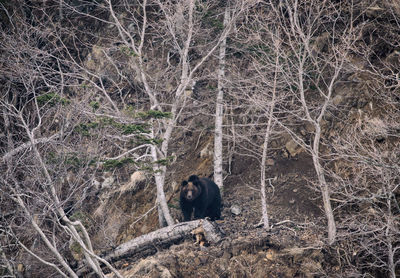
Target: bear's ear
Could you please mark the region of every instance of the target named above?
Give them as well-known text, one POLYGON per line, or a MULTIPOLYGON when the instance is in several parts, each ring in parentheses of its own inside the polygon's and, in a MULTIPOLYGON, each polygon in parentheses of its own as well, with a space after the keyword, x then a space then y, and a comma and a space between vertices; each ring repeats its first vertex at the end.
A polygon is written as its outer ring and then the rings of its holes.
POLYGON ((195 182, 199 180, 199 177, 196 175, 191 175, 189 178, 189 182, 195 182))
POLYGON ((185 179, 183 182, 182 180, 181 187, 182 187, 186 186, 188 183, 185 179))

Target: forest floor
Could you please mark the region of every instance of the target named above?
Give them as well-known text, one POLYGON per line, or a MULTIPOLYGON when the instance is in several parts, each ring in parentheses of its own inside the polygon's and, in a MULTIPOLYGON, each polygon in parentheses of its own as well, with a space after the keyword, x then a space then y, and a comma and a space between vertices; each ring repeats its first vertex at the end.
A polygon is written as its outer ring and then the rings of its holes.
MULTIPOLYGON (((168 250, 160 250, 152 256, 144 257, 127 258, 117 263, 117 266, 125 277, 333 277, 328 273, 337 272, 339 268, 329 254, 324 250, 325 228, 322 206, 318 193, 312 186, 314 171, 311 158, 303 152, 295 157, 285 157, 277 151, 266 175, 271 179, 267 191, 268 214, 272 229, 268 232, 259 224, 261 219, 261 203, 260 199, 258 162, 251 158, 235 157, 232 164, 231 173, 224 182, 222 220, 216 221, 217 226, 224 236, 221 242, 205 246, 197 246, 193 238, 187 237, 184 242, 170 246, 168 250), (234 206, 241 211, 235 214, 231 211, 234 206)), ((197 174, 206 173, 206 167, 199 162, 198 152, 193 151, 191 160, 176 169, 175 176, 187 174, 190 169, 198 169, 197 174)), ((176 193, 171 203, 177 202, 176 193)), ((174 211, 175 215, 180 211, 174 211)))

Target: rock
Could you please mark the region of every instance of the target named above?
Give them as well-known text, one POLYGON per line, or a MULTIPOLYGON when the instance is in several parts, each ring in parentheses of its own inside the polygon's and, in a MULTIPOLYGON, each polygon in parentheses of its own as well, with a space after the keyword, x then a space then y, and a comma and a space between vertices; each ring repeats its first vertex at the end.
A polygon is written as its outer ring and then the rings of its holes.
POLYGON ((102 184, 101 186, 103 189, 106 188, 110 188, 113 184, 115 182, 115 178, 112 176, 106 178, 105 179, 102 184))
POLYGON ((232 205, 230 209, 231 213, 237 216, 241 214, 241 208, 237 205, 232 205))
POLYGON ((137 184, 137 183, 145 181, 146 179, 145 173, 142 171, 137 171, 133 173, 130 178, 130 182, 133 183, 137 184))
POLYGON ((266 165, 269 166, 274 166, 275 165, 275 161, 272 159, 267 159, 266 161, 266 165))
POLYGON ((146 181, 146 176, 144 172, 142 171, 136 171, 131 175, 130 180, 129 182, 121 186, 119 190, 120 194, 120 195, 125 192, 130 191, 135 191, 144 186, 146 181))
POLYGON ((21 273, 24 272, 25 268, 23 264, 19 263, 17 266, 17 271, 21 273))
POLYGON ((100 188, 101 184, 99 181, 98 181, 94 179, 92 182, 92 186, 93 186, 97 189, 95 190, 99 190, 101 187, 100 188))
POLYGON ((213 151, 212 147, 210 143, 207 143, 205 147, 200 151, 200 158, 214 157, 213 156, 213 151))
POLYGON ((336 95, 332 100, 333 104, 336 106, 343 102, 344 98, 342 95, 336 95))
POLYGON ((266 259, 270 261, 272 261, 276 259, 276 251, 272 249, 268 249, 267 253, 266 254, 266 259))
POLYGON ((302 147, 296 143, 292 138, 291 140, 286 143, 285 146, 286 150, 287 150, 291 157, 295 157, 295 156, 303 151, 302 147))
POLYGON ((330 32, 324 32, 319 36, 317 37, 312 45, 312 53, 313 55, 317 55, 319 53, 327 52, 329 47, 330 32))

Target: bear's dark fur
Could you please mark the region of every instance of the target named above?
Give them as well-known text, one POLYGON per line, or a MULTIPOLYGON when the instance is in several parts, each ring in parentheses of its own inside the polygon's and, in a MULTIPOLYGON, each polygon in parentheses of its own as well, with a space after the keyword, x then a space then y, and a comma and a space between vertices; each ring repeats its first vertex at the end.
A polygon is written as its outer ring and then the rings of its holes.
POLYGON ((198 219, 208 217, 212 220, 216 220, 221 218, 221 198, 220 191, 217 185, 211 180, 207 178, 200 178, 195 175, 189 177, 188 181, 185 180, 182 182, 180 196, 180 206, 184 217, 184 221, 190 221, 194 209, 194 219, 198 219))

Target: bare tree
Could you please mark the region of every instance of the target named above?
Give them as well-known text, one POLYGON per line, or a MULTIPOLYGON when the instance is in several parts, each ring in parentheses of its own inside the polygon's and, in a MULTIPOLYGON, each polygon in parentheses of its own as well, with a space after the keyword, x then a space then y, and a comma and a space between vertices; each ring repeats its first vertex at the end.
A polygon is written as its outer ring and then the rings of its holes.
MULTIPOLYGON (((388 152, 384 149, 398 150, 398 137, 393 132, 397 127, 398 123, 392 119, 381 120, 365 118, 360 120, 366 123, 361 126, 356 123, 352 128, 346 129, 346 135, 336 138, 334 146, 338 156, 335 162, 335 172, 331 174, 337 179, 336 199, 343 211, 353 208, 349 216, 343 218, 339 225, 345 230, 342 241, 349 241, 354 247, 354 253, 358 256, 356 268, 378 269, 394 278, 400 264, 400 250, 397 236, 400 232, 398 215, 400 211, 400 206, 396 195, 399 189, 398 178, 400 169, 395 157, 398 155, 397 151, 388 152), (383 135, 385 140, 379 143, 383 135), (359 209, 354 211, 354 207, 359 209)), ((398 112, 390 114, 398 116, 398 112)))
MULTIPOLYGON (((380 30, 368 29, 369 25, 363 26, 358 37, 357 47, 353 46, 353 53, 359 63, 351 65, 353 73, 352 78, 364 81, 357 84, 355 88, 362 90, 363 94, 349 111, 337 114, 339 119, 346 119, 346 125, 340 124, 331 137, 332 145, 333 160, 328 169, 335 182, 333 189, 334 195, 341 217, 338 223, 342 231, 339 240, 351 248, 342 252, 353 257, 354 261, 348 264, 357 273, 374 271, 381 275, 395 278, 400 268, 400 252, 398 236, 400 227, 399 218, 400 211, 399 196, 399 151, 400 138, 398 133, 400 112, 397 101, 399 89, 397 73, 398 53, 391 48, 398 41, 399 37, 394 30, 400 26, 398 20, 399 14, 392 2, 385 2, 386 9, 384 13, 380 15, 383 19, 380 30), (376 31, 374 44, 369 44, 368 37, 371 33, 376 31), (386 46, 386 52, 382 50, 382 45, 386 46)), ((362 13, 364 7, 356 6, 355 11, 362 13)), ((354 89, 354 94, 358 97, 358 91, 354 89)))
MULTIPOLYGON (((223 137, 223 107, 224 87, 223 82, 225 78, 226 42, 226 36, 221 43, 220 48, 218 60, 219 60, 217 97, 216 98, 215 121, 214 149, 214 180, 220 189, 223 189, 223 143, 222 145, 223 137)), ((224 15, 224 20, 223 25, 225 28, 228 26, 230 14, 229 7, 226 7, 224 15)))
MULTIPOLYGON (((1 183, 1 190, 5 197, 0 205, 5 208, 11 205, 17 210, 16 216, 3 219, 4 231, 20 245, 19 253, 24 250, 62 276, 77 276, 69 260, 69 242, 78 246, 89 268, 100 276, 105 276, 99 264, 105 264, 108 268, 117 273, 111 265, 95 253, 85 221, 73 214, 96 189, 95 180, 97 173, 128 164, 134 169, 151 167, 156 181, 160 223, 174 224, 166 202, 164 187, 167 166, 169 159, 169 144, 178 120, 190 96, 186 92, 206 62, 218 48, 226 36, 232 23, 244 7, 243 2, 239 1, 231 6, 232 17, 224 28, 205 32, 200 32, 206 12, 215 6, 212 2, 179 1, 148 1, 144 0, 114 5, 110 0, 103 4, 85 2, 81 5, 67 1, 60 1, 58 6, 35 4, 24 6, 24 1, 18 2, 16 6, 3 9, 9 16, 8 28, 2 29, 1 36, 2 65, 1 110, 6 134, 1 139, 3 173, 1 183), (98 38, 88 27, 103 29, 102 38, 98 38), (17 223, 30 223, 25 228, 17 223), (27 234, 33 240, 23 239, 27 234)), ((12 252, 8 247, 5 254, 12 252)))
MULTIPOLYGON (((335 241, 336 229, 330 198, 330 189, 326 180, 320 149, 323 121, 328 109, 332 104, 333 89, 343 68, 347 46, 346 42, 347 28, 340 29, 341 35, 337 34, 336 29, 341 18, 340 11, 328 1, 308 1, 307 3, 299 1, 285 1, 281 2, 269 1, 258 6, 259 13, 252 15, 259 24, 248 31, 249 37, 243 36, 241 43, 244 47, 243 53, 253 53, 253 60, 257 62, 259 72, 253 73, 243 72, 244 64, 237 72, 241 72, 248 79, 247 86, 240 86, 246 92, 241 103, 248 103, 247 99, 252 100, 251 104, 246 111, 242 104, 242 114, 248 114, 242 125, 248 127, 241 137, 247 148, 247 154, 258 158, 257 143, 254 138, 262 137, 266 149, 265 140, 270 140, 271 128, 272 123, 279 125, 280 132, 284 130, 290 134, 294 140, 311 154, 318 182, 318 187, 321 191, 326 216, 328 224, 328 240, 331 245, 335 241), (312 135, 306 138, 298 132, 298 125, 307 124, 312 126, 312 135), (274 92, 266 96, 258 91, 250 95, 251 90, 258 90, 255 86, 259 80, 269 88, 266 92, 274 92), (324 44, 328 46, 329 51, 325 52, 321 46, 317 46, 312 42, 322 40, 324 44), (273 119, 275 104, 279 105, 279 119, 273 119), (275 69, 275 73, 279 73, 279 77, 266 73, 266 69, 275 69), (327 24, 323 23, 323 18, 328 15, 334 19, 327 24), (262 135, 259 128, 265 124, 265 130, 262 135), (263 112, 256 114, 253 107, 261 107, 256 110, 263 112), (269 107, 267 111, 263 110, 263 106, 269 107), (327 36, 329 30, 332 35, 327 36), (265 99, 269 100, 267 105, 265 99)), ((262 155, 260 165, 265 172, 265 156, 262 155)), ((265 178, 262 173, 261 182, 263 188, 265 185, 265 178)), ((263 154, 268 150, 263 149, 263 154)))
POLYGON ((275 58, 275 63, 273 83, 271 88, 272 94, 270 102, 268 109, 269 110, 267 115, 268 119, 267 125, 266 127, 264 141, 262 150, 261 165, 261 179, 260 177, 261 185, 261 192, 262 214, 262 218, 263 224, 265 229, 269 229, 270 225, 269 224, 269 219, 267 210, 266 195, 266 179, 265 175, 266 169, 266 164, 268 148, 268 144, 270 139, 274 124, 275 119, 274 118, 274 111, 276 103, 277 86, 277 82, 279 71, 278 64, 279 66, 279 52, 280 42, 276 40, 274 46, 277 54, 275 58))
MULTIPOLYGON (((154 164, 153 169, 157 187, 157 195, 159 207, 160 225, 165 221, 169 225, 173 224, 166 202, 164 188, 166 169, 166 165, 160 165, 156 162, 168 160, 168 149, 173 131, 189 96, 185 93, 198 76, 196 76, 204 64, 225 40, 234 21, 244 8, 244 2, 239 1, 232 6, 232 18, 227 17, 224 26, 215 37, 204 40, 200 30, 202 17, 213 5, 207 2, 197 3, 193 1, 183 1, 175 2, 165 1, 143 2, 139 3, 142 19, 140 23, 132 22, 136 28, 129 29, 129 23, 124 21, 118 16, 110 1, 108 7, 111 13, 113 22, 118 30, 120 40, 127 48, 131 50, 135 58, 132 62, 137 68, 138 78, 150 100, 150 107, 161 112, 169 112, 170 118, 155 121, 152 125, 152 135, 154 139, 159 138, 163 141, 160 147, 153 145, 151 150, 152 160, 154 164), (147 9, 150 5, 156 5, 159 12, 156 21, 149 19, 147 9), (156 48, 153 44, 146 45, 145 42, 152 39, 161 43, 161 49, 156 48), (190 56, 193 51, 201 52, 200 56, 194 59, 190 56), (153 68, 147 64, 154 64, 153 68), (158 93, 161 89, 164 93, 158 93)), ((125 10, 132 14, 136 12, 126 5, 125 10)))
MULTIPOLYGON (((321 191, 324 209, 328 225, 328 244, 333 244, 336 237, 336 225, 330 198, 330 189, 327 181, 320 149, 324 118, 327 114, 328 108, 332 106, 333 91, 342 71, 349 49, 350 36, 352 31, 348 24, 338 24, 341 20, 341 11, 332 3, 328 1, 312 1, 305 3, 298 1, 285 1, 280 5, 274 5, 271 1, 271 7, 278 19, 275 26, 281 30, 282 48, 287 49, 281 57, 283 70, 286 74, 285 78, 289 89, 293 97, 293 102, 300 105, 298 112, 293 113, 298 121, 310 124, 313 130, 310 142, 308 145, 302 136, 297 134, 291 123, 285 124, 286 128, 296 142, 304 147, 311 154, 318 182, 318 186, 321 191), (323 18, 328 15, 332 20, 324 25, 323 18), (323 50, 325 45, 328 51, 323 50)), ((297 108, 291 107, 292 111, 297 108)))
POLYGON ((250 156, 257 159, 260 164, 261 222, 266 230, 270 228, 267 205, 266 184, 272 180, 266 177, 267 167, 267 160, 271 153, 269 145, 270 141, 277 138, 283 130, 276 130, 277 122, 283 120, 278 117, 279 112, 275 105, 284 103, 288 93, 283 85, 282 72, 282 67, 279 62, 281 49, 281 37, 277 34, 280 30, 272 30, 268 28, 272 20, 271 14, 265 13, 266 5, 258 3, 237 25, 233 38, 234 43, 230 51, 234 53, 229 61, 229 72, 230 76, 227 102, 231 108, 231 112, 229 116, 233 118, 230 134, 226 136, 232 141, 236 147, 235 152, 241 155, 250 156))
MULTIPOLYGON (((274 132, 275 122, 277 118, 274 112, 276 103, 282 101, 285 95, 285 91, 279 91, 279 96, 277 96, 278 92, 278 77, 281 70, 278 63, 279 55, 279 47, 280 45, 279 38, 272 39, 274 34, 265 34, 270 40, 268 43, 270 47, 276 49, 276 56, 274 57, 258 48, 256 54, 251 56, 251 68, 253 72, 250 79, 244 81, 244 83, 248 83, 256 89, 254 94, 240 92, 245 96, 246 102, 253 110, 251 114, 256 115, 267 122, 263 125, 260 123, 257 128, 265 133, 259 135, 262 142, 261 147, 261 152, 259 152, 259 145, 255 149, 255 153, 261 153, 260 161, 260 184, 262 216, 261 221, 265 229, 269 229, 270 227, 267 207, 266 194, 266 182, 271 180, 266 178, 268 151, 269 153, 269 144, 274 132), (275 69, 272 72, 271 68, 275 69)), ((262 40, 252 42, 256 44, 260 43, 266 43, 262 40)), ((244 138, 249 137, 249 132, 245 132, 244 138)), ((258 24, 262 24, 264 19, 260 19, 258 24)))
MULTIPOLYGON (((204 97, 216 100, 215 115, 214 176, 217 185, 223 186, 222 162, 224 157, 222 139, 231 137, 237 151, 256 158, 260 164, 260 185, 263 226, 269 228, 266 190, 267 184, 267 160, 271 152, 270 141, 286 132, 311 155, 316 175, 316 188, 320 190, 328 225, 328 244, 336 241, 337 225, 346 231, 339 236, 350 240, 356 254, 367 256, 360 267, 375 268, 395 278, 399 265, 399 214, 398 111, 399 76, 397 60, 399 8, 395 1, 385 1, 386 13, 391 18, 387 29, 392 31, 371 48, 362 39, 371 35, 363 23, 355 26, 370 9, 353 0, 343 11, 341 1, 294 0, 274 1, 163 1, 159 0, 105 1, 18 1, 2 5, 0 41, 0 168, 2 172, 0 176, 0 254, 1 266, 11 275, 16 275, 20 258, 39 261, 49 276, 78 277, 81 273, 71 253, 75 246, 84 258, 84 267, 104 278, 103 265, 120 276, 111 264, 97 254, 90 237, 94 229, 88 222, 90 218, 79 213, 87 200, 94 197, 99 190, 96 179, 102 172, 145 169, 154 176, 160 226, 175 224, 168 207, 165 186, 171 155, 171 147, 177 128, 195 97, 191 89, 197 80, 205 80, 214 74, 218 93, 204 97), (351 59, 355 55, 367 57, 352 78, 357 81, 365 75, 375 83, 370 111, 358 106, 351 116, 358 119, 341 135, 328 135, 327 124, 332 117, 339 117, 335 87, 345 71, 352 73, 351 59), (378 54, 381 43, 391 49, 391 53, 378 54), (361 6, 359 18, 351 9, 361 6), (390 116, 379 118, 383 111, 390 111, 390 116), (352 206, 360 210, 353 213, 352 206)), ((215 109, 205 104, 210 111, 215 109)))
MULTIPOLYGON (((2 231, 21 248, 7 246, 2 248, 7 255, 13 252, 26 252, 64 277, 78 277, 68 255, 70 250, 68 242, 76 244, 85 258, 86 265, 99 276, 105 277, 100 264, 104 264, 119 277, 121 277, 113 266, 96 254, 91 242, 88 227, 83 224, 84 220, 71 213, 79 208, 94 188, 92 181, 97 170, 113 160, 105 153, 103 143, 112 140, 120 146, 129 145, 127 137, 144 137, 148 134, 143 125, 144 121, 136 119, 127 120, 119 114, 119 110, 109 113, 108 107, 98 110, 97 103, 88 104, 80 98, 78 82, 82 80, 98 85, 94 80, 90 78, 77 61, 76 48, 70 48, 62 38, 64 29, 58 28, 53 29, 35 16, 49 16, 47 23, 53 23, 51 8, 30 6, 21 2, 3 11, 11 15, 7 27, 1 31, 1 71, 3 82, 0 103, 6 136, 1 141, 2 156, 1 161, 2 172, 0 185, 2 194, 1 205, 4 216, 2 220, 2 231), (98 129, 108 130, 107 133, 97 133, 98 129), (27 16, 23 8, 30 9, 27 16), (77 90, 71 94, 72 88, 77 90)), ((136 145, 131 151, 135 151, 135 161, 140 161, 143 149, 150 148, 151 144, 145 143, 140 146, 136 145)))

